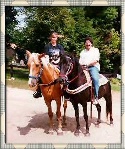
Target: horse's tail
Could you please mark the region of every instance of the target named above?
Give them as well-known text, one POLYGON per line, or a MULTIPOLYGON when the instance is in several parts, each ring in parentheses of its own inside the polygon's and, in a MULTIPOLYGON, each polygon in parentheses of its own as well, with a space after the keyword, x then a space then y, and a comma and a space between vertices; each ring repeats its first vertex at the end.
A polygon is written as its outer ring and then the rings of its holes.
POLYGON ((108 120, 108 118, 109 113, 111 118, 112 114, 112 98, 111 89, 111 85, 109 81, 107 84, 107 89, 105 97, 106 101, 106 116, 108 120))

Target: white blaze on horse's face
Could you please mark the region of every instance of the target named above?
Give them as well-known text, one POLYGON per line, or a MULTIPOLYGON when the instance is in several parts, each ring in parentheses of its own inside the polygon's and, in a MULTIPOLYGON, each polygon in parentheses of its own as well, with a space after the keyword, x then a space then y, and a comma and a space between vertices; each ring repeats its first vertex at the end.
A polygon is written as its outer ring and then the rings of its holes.
POLYGON ((32 78, 33 75, 34 77, 33 72, 33 68, 34 62, 31 62, 30 69, 29 77, 30 75, 28 83, 31 87, 32 86, 36 84, 36 79, 32 78))
POLYGON ((29 58, 28 62, 29 66, 29 72, 30 70, 29 75, 29 81, 28 82, 29 86, 33 86, 32 87, 36 85, 37 83, 36 77, 37 78, 38 77, 40 68, 39 65, 40 67, 39 63, 38 54, 36 53, 32 53, 30 57, 29 58))

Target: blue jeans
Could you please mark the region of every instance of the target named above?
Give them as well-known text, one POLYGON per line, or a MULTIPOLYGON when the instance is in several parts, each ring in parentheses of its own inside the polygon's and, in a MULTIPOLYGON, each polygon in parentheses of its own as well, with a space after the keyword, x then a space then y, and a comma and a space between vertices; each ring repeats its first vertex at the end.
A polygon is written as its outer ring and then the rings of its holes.
POLYGON ((93 81, 94 88, 95 94, 95 95, 98 99, 99 85, 99 71, 97 67, 91 66, 93 67, 89 67, 90 74, 93 81))

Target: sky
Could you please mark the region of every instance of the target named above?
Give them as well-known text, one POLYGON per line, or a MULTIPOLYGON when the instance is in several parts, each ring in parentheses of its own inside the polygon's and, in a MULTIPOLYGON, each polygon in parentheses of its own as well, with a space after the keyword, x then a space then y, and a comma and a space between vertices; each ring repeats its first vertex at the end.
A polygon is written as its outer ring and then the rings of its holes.
MULTIPOLYGON (((18 19, 18 24, 16 26, 17 29, 25 27, 26 25, 25 21, 24 21, 26 17, 26 15, 20 12, 18 12, 16 16, 17 21, 18 19)), ((18 10, 17 11, 21 9, 23 10, 23 7, 16 7, 14 8, 18 10)))

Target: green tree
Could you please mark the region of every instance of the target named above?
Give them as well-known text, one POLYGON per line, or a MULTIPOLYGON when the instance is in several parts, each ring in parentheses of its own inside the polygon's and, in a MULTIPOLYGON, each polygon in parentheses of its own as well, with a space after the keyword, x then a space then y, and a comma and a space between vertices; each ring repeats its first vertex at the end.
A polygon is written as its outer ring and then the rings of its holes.
POLYGON ((16 17, 15 17, 17 13, 17 12, 14 8, 13 6, 6 6, 5 9, 5 35, 6 45, 8 45, 8 43, 12 41, 12 36, 14 29, 14 28, 17 23, 16 17))
POLYGON ((83 7, 53 7, 21 7, 21 9, 18 9, 21 13, 26 15, 25 21, 27 25, 21 29, 15 29, 12 35, 13 35, 12 40, 22 47, 28 49, 32 52, 37 52, 42 53, 45 44, 49 42, 48 38, 51 31, 57 31, 65 37, 59 40, 64 47, 66 51, 71 51, 69 52, 75 51, 79 56, 79 52, 84 48, 84 38, 88 35, 93 37, 94 41, 94 45, 100 49, 101 55, 101 65, 102 71, 114 72, 116 65, 118 61, 117 66, 120 65, 120 37, 120 7, 83 7))

